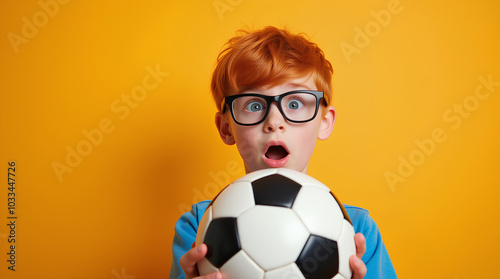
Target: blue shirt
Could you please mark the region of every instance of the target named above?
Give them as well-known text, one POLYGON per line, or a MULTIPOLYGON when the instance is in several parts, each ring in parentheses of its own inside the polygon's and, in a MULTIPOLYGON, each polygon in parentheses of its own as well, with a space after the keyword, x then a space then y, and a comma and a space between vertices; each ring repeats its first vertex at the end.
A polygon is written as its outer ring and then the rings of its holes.
MULTIPOLYGON (((378 228, 375 222, 369 215, 367 210, 355 206, 344 205, 345 208, 353 224, 354 229, 356 233, 360 232, 365 236, 367 249, 362 259, 367 267, 367 275, 363 278, 368 279, 374 279, 379 278, 388 279, 397 278, 394 268, 392 264, 378 228)), ((173 251, 173 259, 169 279, 186 278, 179 264, 179 258, 188 251, 195 240, 199 223, 210 201, 203 201, 193 205, 191 211, 182 215, 175 225, 175 234, 172 247, 173 251)))

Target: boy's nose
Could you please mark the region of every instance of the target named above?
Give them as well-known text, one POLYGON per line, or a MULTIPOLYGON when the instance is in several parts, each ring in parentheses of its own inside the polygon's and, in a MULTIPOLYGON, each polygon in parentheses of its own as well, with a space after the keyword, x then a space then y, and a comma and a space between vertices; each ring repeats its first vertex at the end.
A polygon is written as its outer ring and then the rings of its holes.
POLYGON ((282 131, 286 131, 285 124, 285 120, 278 107, 277 104, 273 103, 270 108, 269 114, 264 122, 264 132, 282 131))

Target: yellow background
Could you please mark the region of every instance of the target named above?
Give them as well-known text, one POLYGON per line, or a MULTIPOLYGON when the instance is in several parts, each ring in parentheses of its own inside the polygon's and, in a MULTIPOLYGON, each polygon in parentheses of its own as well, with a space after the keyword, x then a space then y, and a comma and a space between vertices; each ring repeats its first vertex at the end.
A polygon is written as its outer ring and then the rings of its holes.
POLYGON ((166 278, 169 272, 174 223, 195 200, 212 197, 226 183, 243 175, 243 167, 235 147, 225 146, 219 138, 213 120, 215 108, 209 94, 209 83, 215 60, 223 44, 240 28, 273 25, 308 34, 324 51, 335 68, 333 103, 337 110, 336 126, 330 140, 319 142, 310 164, 310 174, 328 185, 343 202, 368 209, 378 224, 399 278, 498 278, 500 221, 500 86, 481 87, 482 101, 474 95, 482 77, 500 83, 500 1, 251 1, 246 0, 194 1, 72 1, 47 7, 42 3, 59 3, 47 0, 35 1, 9 1, 0 3, 0 199, 0 278, 166 278), (7 269, 7 163, 14 160, 16 164, 17 256, 15 273, 7 269), (155 87, 129 106, 126 115, 123 98, 134 96, 145 80, 155 87), (104 120, 107 131, 89 147, 85 132, 96 132, 104 120), (68 152, 78 148, 86 155, 68 165, 68 152), (375 19, 382 9, 397 11, 380 23, 375 19), (152 79, 147 68, 158 69, 163 75, 158 80, 152 79), (54 169, 56 163, 68 166, 59 179, 54 169), (392 185, 385 179, 388 172, 401 177, 392 185), (415 141, 427 142, 427 154, 420 150, 415 141), (441 132, 433 146, 428 141, 436 130, 441 132), (471 110, 460 115, 455 109, 459 104, 471 110), (403 159, 414 163, 415 167, 400 166, 403 159), (341 49, 347 45, 353 53, 347 54, 341 49))

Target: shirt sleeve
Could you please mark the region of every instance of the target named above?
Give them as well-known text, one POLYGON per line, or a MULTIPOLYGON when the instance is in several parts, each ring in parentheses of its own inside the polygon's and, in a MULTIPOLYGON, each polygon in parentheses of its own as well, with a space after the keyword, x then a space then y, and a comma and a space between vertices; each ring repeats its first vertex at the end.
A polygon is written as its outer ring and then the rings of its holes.
POLYGON ((387 250, 382 240, 382 237, 377 225, 370 215, 369 217, 367 210, 355 207, 346 206, 346 209, 352 221, 356 233, 361 232, 366 239, 366 245, 367 249, 362 259, 367 268, 367 273, 364 279, 390 279, 397 278, 396 273, 391 261, 387 250))
POLYGON ((185 276, 179 263, 181 256, 191 249, 191 245, 195 240, 199 222, 208 205, 209 201, 205 201, 193 205, 190 212, 184 213, 179 219, 176 223, 175 228, 175 233, 172 246, 173 258, 170 272, 169 279, 185 279, 185 276))

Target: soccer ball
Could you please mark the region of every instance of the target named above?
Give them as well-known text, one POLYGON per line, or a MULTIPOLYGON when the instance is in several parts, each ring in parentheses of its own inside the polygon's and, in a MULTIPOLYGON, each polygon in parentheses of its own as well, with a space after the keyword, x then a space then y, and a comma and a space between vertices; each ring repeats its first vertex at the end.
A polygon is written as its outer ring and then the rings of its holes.
POLYGON ((204 243, 209 247, 206 256, 198 262, 198 269, 201 276, 217 271, 223 272, 224 278, 237 279, 247 278, 278 279, 321 278, 348 279, 352 274, 349 265, 349 257, 355 254, 354 229, 344 207, 324 184, 305 174, 287 169, 265 169, 248 174, 230 184, 217 195, 209 205, 200 222, 196 240, 197 245, 204 243))

